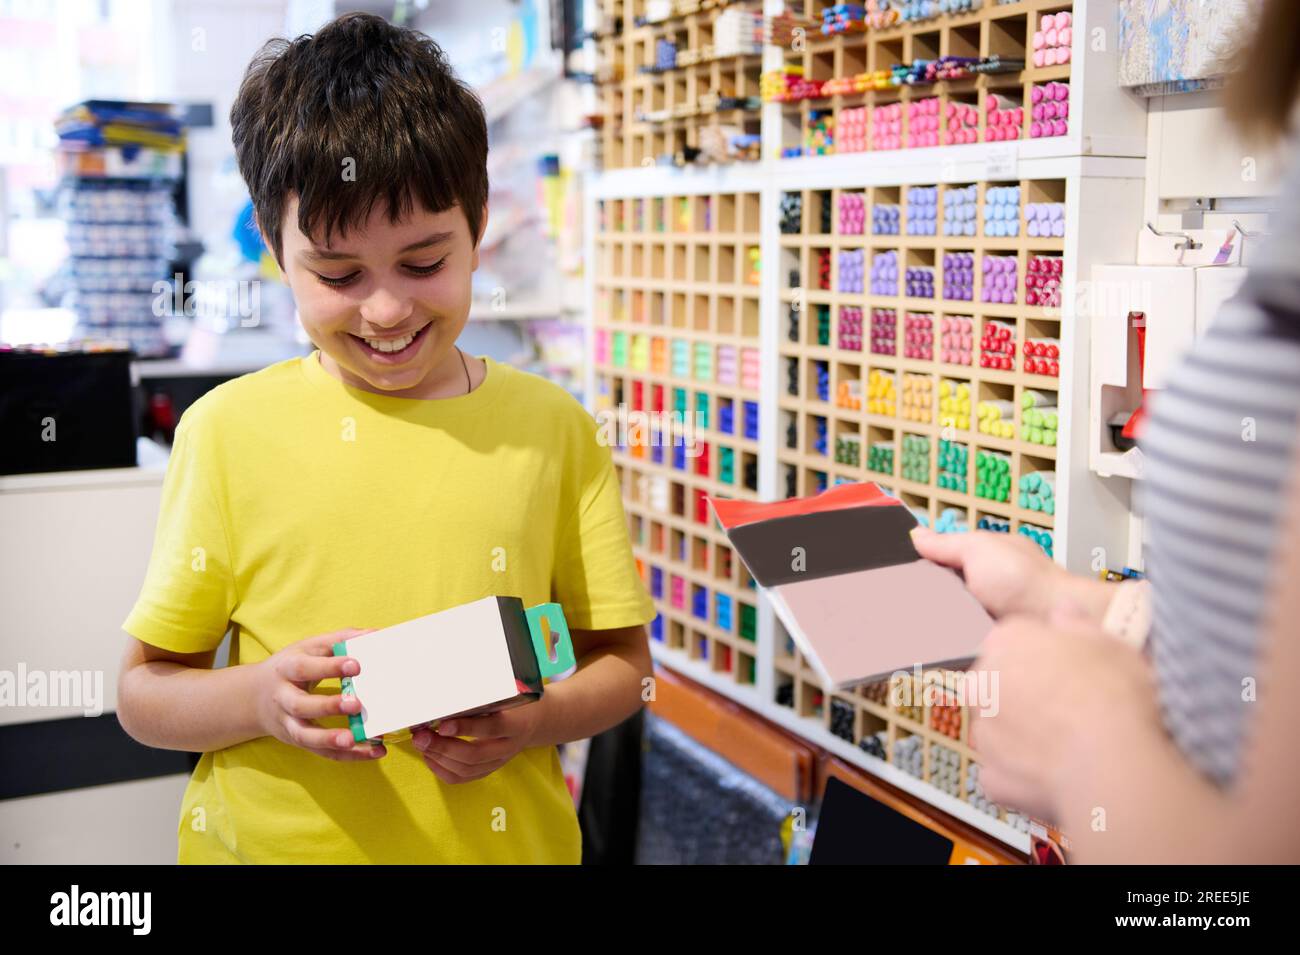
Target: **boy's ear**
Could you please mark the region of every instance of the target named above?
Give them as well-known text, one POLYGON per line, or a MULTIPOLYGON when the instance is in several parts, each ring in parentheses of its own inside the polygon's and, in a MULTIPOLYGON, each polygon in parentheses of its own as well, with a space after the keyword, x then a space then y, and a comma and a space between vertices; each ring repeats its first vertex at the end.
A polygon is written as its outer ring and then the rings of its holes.
POLYGON ((478 234, 475 238, 474 243, 472 261, 472 270, 476 270, 479 265, 479 252, 482 240, 487 228, 489 211, 487 202, 485 203, 482 210, 478 234))

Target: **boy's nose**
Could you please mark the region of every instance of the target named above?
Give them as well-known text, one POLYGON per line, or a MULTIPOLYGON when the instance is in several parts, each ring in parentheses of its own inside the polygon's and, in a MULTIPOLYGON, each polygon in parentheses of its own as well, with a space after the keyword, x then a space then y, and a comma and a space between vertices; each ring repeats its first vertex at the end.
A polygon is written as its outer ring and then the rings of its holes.
POLYGON ((381 327, 395 326, 407 319, 413 311, 413 300, 407 297, 396 295, 386 288, 380 287, 364 300, 360 309, 362 318, 370 324, 381 327))

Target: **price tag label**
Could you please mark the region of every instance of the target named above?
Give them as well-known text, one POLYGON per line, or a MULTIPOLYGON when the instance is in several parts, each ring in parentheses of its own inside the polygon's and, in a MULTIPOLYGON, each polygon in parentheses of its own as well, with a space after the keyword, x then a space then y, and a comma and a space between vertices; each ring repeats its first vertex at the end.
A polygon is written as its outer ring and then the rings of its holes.
POLYGON ((1017 147, 1013 144, 999 144, 987 153, 983 178, 987 181, 996 180, 1006 180, 1018 178, 1018 162, 1017 147))

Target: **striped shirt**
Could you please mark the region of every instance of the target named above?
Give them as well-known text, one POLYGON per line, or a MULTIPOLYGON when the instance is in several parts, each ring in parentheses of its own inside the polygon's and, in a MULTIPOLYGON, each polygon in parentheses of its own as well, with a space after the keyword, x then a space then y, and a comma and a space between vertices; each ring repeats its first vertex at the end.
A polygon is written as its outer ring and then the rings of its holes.
POLYGON ((1150 645, 1165 726, 1188 759, 1215 782, 1228 786, 1235 778, 1253 713, 1263 621, 1291 485, 1300 396, 1300 209, 1287 209, 1260 265, 1254 265, 1239 294, 1222 308, 1211 325, 1152 398, 1146 431, 1141 440, 1148 478, 1138 492, 1146 521, 1146 568, 1152 581, 1154 618, 1150 645))

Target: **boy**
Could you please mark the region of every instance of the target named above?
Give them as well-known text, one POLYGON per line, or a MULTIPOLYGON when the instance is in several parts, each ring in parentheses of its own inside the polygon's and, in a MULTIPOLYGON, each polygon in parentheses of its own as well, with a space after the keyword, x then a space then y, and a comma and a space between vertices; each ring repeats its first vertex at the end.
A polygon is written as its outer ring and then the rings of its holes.
POLYGON ((153 554, 140 598, 123 627, 131 636, 120 676, 118 714, 127 732, 146 745, 204 753, 185 794, 179 830, 181 862, 578 862, 581 839, 554 745, 603 731, 636 711, 650 663, 643 626, 655 613, 635 570, 610 453, 597 443, 595 422, 560 387, 458 349, 487 214, 486 129, 481 104, 456 78, 431 39, 355 13, 335 20, 313 36, 269 43, 250 65, 232 110, 233 141, 263 235, 293 293, 300 318, 318 351, 227 383, 197 401, 181 419, 168 469, 153 554), (520 596, 527 606, 556 598, 567 612, 579 669, 531 705, 441 726, 389 747, 353 743, 345 721, 361 704, 338 693, 338 677, 358 673, 356 660, 329 656, 332 643, 362 628, 380 628, 492 594, 520 596), (231 629, 231 666, 213 671, 214 650, 231 629))

